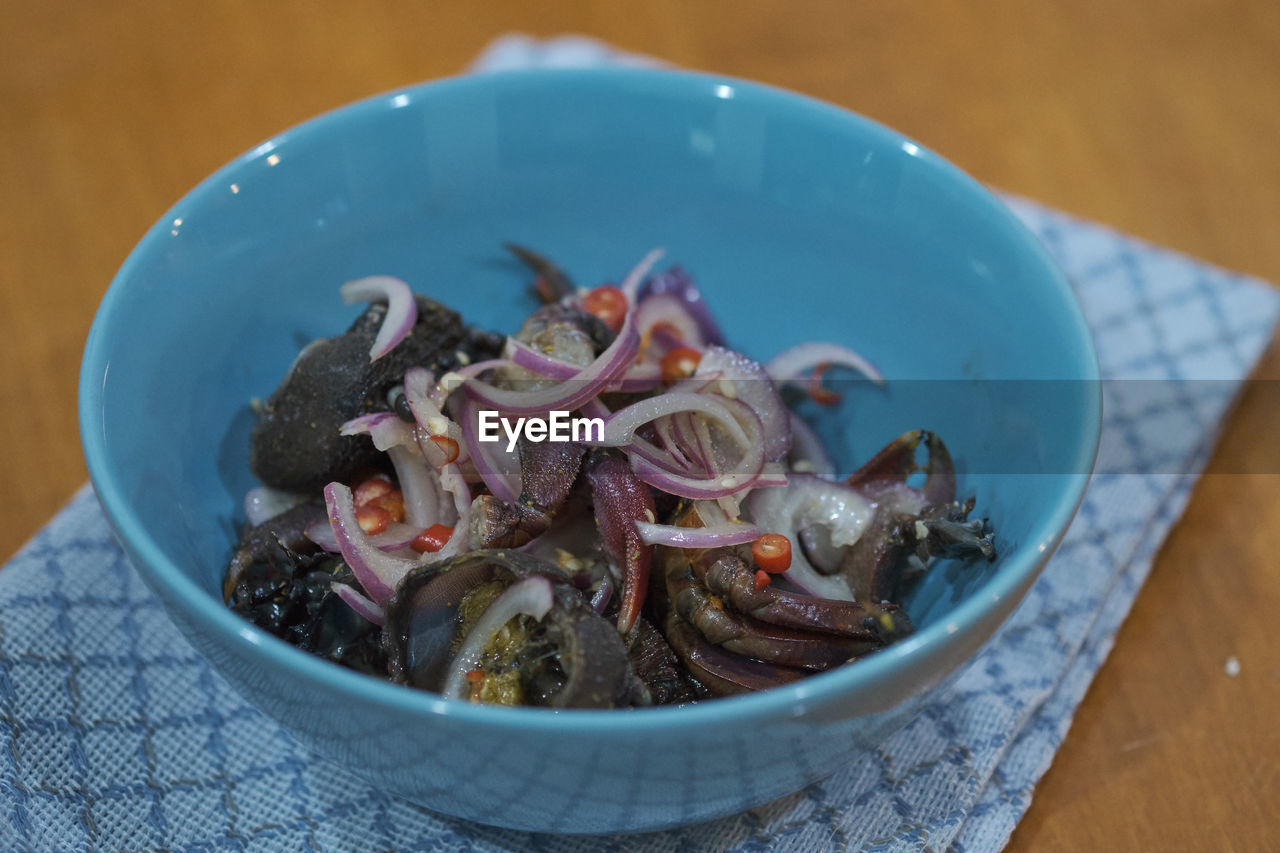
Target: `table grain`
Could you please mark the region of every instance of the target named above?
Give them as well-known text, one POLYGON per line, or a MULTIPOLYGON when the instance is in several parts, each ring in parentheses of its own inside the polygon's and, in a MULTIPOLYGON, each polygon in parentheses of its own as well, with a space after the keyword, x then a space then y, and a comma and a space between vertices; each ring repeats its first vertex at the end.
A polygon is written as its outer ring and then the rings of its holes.
MULTIPOLYGON (((1280 282, 1280 5, 1271 0, 904 3, 834 2, 430 2, 17 2, 0 1, 0 370, 0 494, 5 495, 0 558, 14 552, 86 479, 76 428, 75 392, 80 355, 98 300, 136 240, 183 193, 225 161, 291 124, 368 94, 459 71, 490 39, 504 32, 588 34, 686 66, 768 81, 855 109, 913 136, 988 183, 1230 268, 1280 282)), ((1166 546, 1011 843, 1012 850, 1148 849, 1272 850, 1280 790, 1280 646, 1274 633, 1280 598, 1275 532, 1280 525, 1280 469, 1276 451, 1280 396, 1269 390, 1280 369, 1280 349, 1273 347, 1228 423, 1212 466, 1166 546), (1229 656, 1240 661, 1238 676, 1224 672, 1229 656)))

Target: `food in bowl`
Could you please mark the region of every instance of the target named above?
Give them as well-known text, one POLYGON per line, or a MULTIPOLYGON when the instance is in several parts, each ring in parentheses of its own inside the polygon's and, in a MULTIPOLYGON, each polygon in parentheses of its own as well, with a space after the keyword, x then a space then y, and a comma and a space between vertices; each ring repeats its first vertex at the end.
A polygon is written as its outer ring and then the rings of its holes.
POLYGON ((263 486, 245 496, 248 521, 227 570, 223 592, 231 608, 275 636, 350 668, 457 699, 491 704, 599 708, 678 704, 776 687, 857 660, 912 633, 901 596, 935 559, 994 560, 991 526, 972 514, 975 499, 957 500, 953 460, 939 437, 922 429, 902 434, 841 482, 815 431, 783 399, 798 393, 827 406, 840 401, 821 381, 828 370, 852 370, 881 383, 880 372, 853 350, 825 342, 796 345, 763 365, 730 348, 692 279, 678 266, 650 274, 662 253, 653 251, 617 285, 580 289, 561 268, 527 248, 507 246, 537 274, 535 290, 544 302, 510 338, 467 326, 458 314, 387 275, 355 280, 341 287, 344 301, 371 303, 345 334, 304 347, 272 396, 257 405, 250 464, 263 486))

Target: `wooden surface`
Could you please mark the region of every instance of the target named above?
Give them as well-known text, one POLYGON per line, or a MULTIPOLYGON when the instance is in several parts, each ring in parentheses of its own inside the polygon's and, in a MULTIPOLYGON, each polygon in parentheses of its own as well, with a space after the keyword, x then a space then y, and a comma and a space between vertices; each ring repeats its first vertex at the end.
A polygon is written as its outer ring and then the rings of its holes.
MULTIPOLYGON (((86 479, 76 431, 75 388, 80 354, 96 305, 117 267, 146 228, 201 177, 257 142, 320 111, 390 88, 460 70, 495 34, 585 32, 684 65, 769 81, 849 106, 908 133, 989 183, 1233 268, 1280 282, 1280 5, 1273 0, 1010 3, 828 3, 684 2, 322 3, 308 2, 0 2, 0 493, 6 495, 0 557, 13 553, 86 479)), ((1274 849, 1280 786, 1280 644, 1276 638, 1280 583, 1274 531, 1280 523, 1280 481, 1274 448, 1280 397, 1254 389, 1235 412, 1218 455, 1221 469, 1261 473, 1211 475, 1200 484, 1013 840, 1012 849, 1045 851, 1091 849, 1274 849), (1241 662, 1237 678, 1223 673, 1229 655, 1241 662)), ((1263 375, 1280 373, 1280 354, 1272 348, 1263 375)))

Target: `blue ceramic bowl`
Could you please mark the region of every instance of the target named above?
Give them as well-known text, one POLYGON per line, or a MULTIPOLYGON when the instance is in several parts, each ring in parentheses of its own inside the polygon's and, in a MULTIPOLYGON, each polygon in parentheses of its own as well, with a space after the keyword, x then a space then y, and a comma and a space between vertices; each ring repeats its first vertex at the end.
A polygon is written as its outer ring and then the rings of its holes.
POLYGON ((84 451, 97 493, 129 556, 192 642, 241 693, 303 741, 391 791, 442 812, 491 824, 553 832, 636 831, 688 823, 746 809, 819 780, 908 720, 991 635, 1033 582, 1073 516, 1095 454, 1100 411, 1091 338, 1064 279, 1032 236, 979 183, 904 137, 841 109, 761 85, 690 73, 596 70, 498 74, 440 81, 377 97, 317 118, 264 143, 203 181, 144 236, 106 293, 87 344, 79 392, 84 451), (498 248, 504 239, 540 248, 586 283, 617 278, 655 244, 692 271, 734 344, 760 359, 807 338, 843 341, 876 360, 890 378, 888 389, 854 388, 846 415, 825 426, 846 470, 906 428, 924 426, 943 434, 960 464, 963 492, 976 493, 998 528, 1001 557, 992 568, 973 572, 934 570, 907 602, 919 633, 870 658, 786 688, 689 707, 621 712, 557 712, 460 704, 365 677, 304 654, 251 626, 223 607, 218 587, 251 482, 247 456, 250 398, 269 394, 303 342, 344 329, 353 313, 336 296, 340 282, 376 272, 397 275, 490 328, 513 329, 529 308, 525 276, 498 248))

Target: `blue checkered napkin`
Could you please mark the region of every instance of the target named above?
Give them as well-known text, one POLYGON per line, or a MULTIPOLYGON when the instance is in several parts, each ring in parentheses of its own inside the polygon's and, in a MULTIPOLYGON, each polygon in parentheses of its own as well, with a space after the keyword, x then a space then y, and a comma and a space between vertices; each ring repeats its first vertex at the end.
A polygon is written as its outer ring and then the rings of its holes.
MULTIPOLYGON (((1072 714, 1109 649, 1163 538, 1180 513, 1234 392, 1265 347, 1280 309, 1280 293, 1263 285, 1014 198, 1011 207, 1041 237, 1073 281, 1098 345, 1106 382, 1102 467, 1056 557, 1003 630, 943 698, 875 750, 820 784, 748 812, 694 828, 604 840, 617 850, 737 849, 997 850, 1004 845, 1069 726, 1072 714), (1158 384, 1185 389, 1154 404, 1133 379, 1216 380, 1158 384)), ((448 819, 372 789, 301 746, 237 696, 188 645, 116 547, 93 494, 86 488, 2 570, 0 584, 0 850, 575 850, 599 849, 602 839, 528 835, 448 819)), ((558 44, 515 39, 486 53, 512 65, 511 43, 524 63, 545 63, 558 44)), ((575 40, 574 55, 595 63, 610 56, 603 47, 575 40)))

